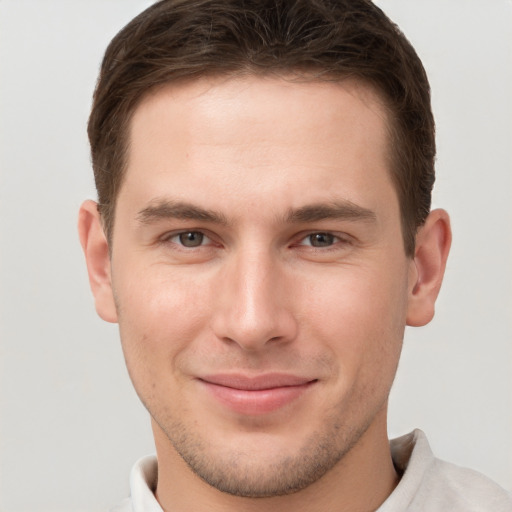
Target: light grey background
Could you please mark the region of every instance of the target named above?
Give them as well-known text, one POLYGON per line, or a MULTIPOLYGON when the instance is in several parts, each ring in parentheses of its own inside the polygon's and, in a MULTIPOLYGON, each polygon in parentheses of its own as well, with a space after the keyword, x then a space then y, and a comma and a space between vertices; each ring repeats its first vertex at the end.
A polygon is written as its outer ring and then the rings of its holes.
MULTIPOLYGON (((75 228, 78 207, 83 198, 95 197, 85 129, 93 86, 102 54, 111 36, 151 1, 135 0, 0 0, 0 473, 0 512, 54 512, 103 511, 128 494, 128 473, 136 458, 153 450, 148 418, 133 391, 124 367, 116 327, 102 322, 95 315, 75 228)), ((430 75, 438 132, 439 154, 435 204, 451 211, 455 242, 435 321, 426 328, 407 331, 404 353, 390 404, 390 435, 395 436, 419 426, 427 432, 437 456, 480 470, 511 490, 512 484, 512 1, 506 0, 382 0, 378 2, 400 26, 418 50, 430 75)))

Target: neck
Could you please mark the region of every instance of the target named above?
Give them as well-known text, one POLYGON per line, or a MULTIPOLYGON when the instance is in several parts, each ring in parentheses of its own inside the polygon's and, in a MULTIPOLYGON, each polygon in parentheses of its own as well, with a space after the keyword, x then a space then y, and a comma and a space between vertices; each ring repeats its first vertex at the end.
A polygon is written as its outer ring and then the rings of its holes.
POLYGON ((382 412, 352 448, 333 468, 313 484, 302 490, 289 495, 264 498, 250 498, 235 496, 222 492, 212 487, 197 476, 176 452, 159 426, 153 423, 158 460, 158 480, 156 497, 165 512, 185 512, 189 510, 216 512, 266 512, 270 511, 289 512, 309 512, 321 510, 327 512, 368 512, 376 510, 392 492, 399 480, 393 465, 386 430, 386 412, 382 412))

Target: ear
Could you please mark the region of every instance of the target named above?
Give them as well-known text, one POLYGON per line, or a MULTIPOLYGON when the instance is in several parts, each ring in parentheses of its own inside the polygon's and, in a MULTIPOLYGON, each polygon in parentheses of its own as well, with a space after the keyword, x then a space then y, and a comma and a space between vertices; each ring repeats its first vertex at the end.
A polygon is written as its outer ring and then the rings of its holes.
POLYGON ((440 209, 431 211, 425 223, 416 234, 416 243, 414 259, 411 263, 407 317, 407 325, 414 326, 423 326, 432 320, 435 310, 435 302, 441 287, 452 238, 449 217, 446 211, 440 209))
POLYGON ((108 243, 104 233, 100 216, 96 202, 87 199, 81 206, 79 212, 78 227, 79 237, 84 253, 86 261, 91 289, 95 299, 96 310, 99 316, 104 320, 110 322, 117 322, 117 315, 113 293, 111 279, 111 269, 108 243))

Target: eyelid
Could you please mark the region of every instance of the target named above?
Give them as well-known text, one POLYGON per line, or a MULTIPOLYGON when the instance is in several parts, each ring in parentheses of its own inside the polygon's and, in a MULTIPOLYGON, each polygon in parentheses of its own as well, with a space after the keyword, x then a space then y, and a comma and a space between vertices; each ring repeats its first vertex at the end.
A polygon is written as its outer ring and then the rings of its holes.
POLYGON ((294 245, 306 247, 312 247, 313 249, 324 250, 334 247, 340 243, 345 244, 349 244, 353 243, 353 239, 349 234, 334 231, 326 230, 312 230, 306 232, 300 233, 295 239, 296 241, 292 244, 294 245), (316 234, 322 234, 329 235, 333 236, 334 240, 333 244, 329 246, 321 247, 315 247, 310 244, 301 243, 310 237, 316 234))
MULTIPOLYGON (((213 245, 219 246, 223 245, 216 235, 212 234, 209 230, 201 228, 193 228, 183 229, 183 228, 166 232, 158 238, 158 243, 172 243, 181 248, 189 250, 202 248, 213 245), (187 233, 201 233, 204 238, 200 246, 193 247, 187 247, 178 241, 172 241, 172 239, 187 233)), ((339 244, 346 245, 354 244, 354 238, 346 233, 337 231, 316 229, 312 230, 304 231, 294 236, 291 246, 307 247, 314 250, 328 250, 334 248, 339 244), (332 235, 334 239, 333 244, 329 246, 320 247, 316 247, 310 244, 302 243, 314 234, 321 234, 332 235)))
POLYGON ((182 229, 170 231, 159 237, 158 241, 164 243, 172 243, 181 248, 187 249, 188 250, 193 249, 197 249, 213 244, 217 244, 212 236, 207 230, 196 228, 191 228, 189 229, 182 229), (188 233, 199 233, 204 236, 202 243, 195 247, 187 247, 178 241, 173 241, 173 239, 188 233))

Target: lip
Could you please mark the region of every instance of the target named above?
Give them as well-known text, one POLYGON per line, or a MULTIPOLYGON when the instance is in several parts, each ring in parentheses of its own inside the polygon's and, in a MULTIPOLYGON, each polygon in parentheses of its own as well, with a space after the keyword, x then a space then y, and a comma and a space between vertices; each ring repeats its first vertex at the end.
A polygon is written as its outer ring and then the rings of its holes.
POLYGON ((222 405, 237 413, 247 415, 260 415, 276 411, 290 404, 296 400, 318 381, 316 380, 293 375, 273 373, 254 376, 249 376, 238 374, 221 374, 205 376, 198 379, 211 395, 222 405))

